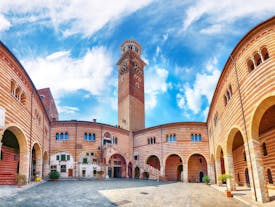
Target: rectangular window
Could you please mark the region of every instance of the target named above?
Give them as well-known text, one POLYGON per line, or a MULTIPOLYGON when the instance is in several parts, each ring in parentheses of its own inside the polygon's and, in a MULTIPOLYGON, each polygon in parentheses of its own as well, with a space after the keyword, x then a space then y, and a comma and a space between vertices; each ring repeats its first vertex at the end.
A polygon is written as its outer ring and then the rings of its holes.
POLYGON ((135 155, 134 158, 134 160, 138 160, 138 155, 135 155))
POLYGON ((83 164, 87 164, 88 162, 87 158, 83 158, 83 164))
POLYGON ((51 165, 51 171, 56 171, 57 167, 56 165, 51 165))
POLYGON ((65 161, 66 160, 66 156, 67 155, 63 154, 61 156, 61 161, 65 161))
POLYGON ((56 160, 59 160, 60 156, 58 155, 56 155, 56 160))
POLYGON ((70 155, 67 155, 67 160, 70 160, 70 155))
POLYGON ((96 170, 93 170, 93 174, 95 177, 96 173, 96 170))
POLYGON ((96 163, 97 161, 97 159, 93 159, 93 162, 96 163))
POLYGON ((61 165, 61 172, 64 172, 62 173, 66 172, 66 165, 61 165))

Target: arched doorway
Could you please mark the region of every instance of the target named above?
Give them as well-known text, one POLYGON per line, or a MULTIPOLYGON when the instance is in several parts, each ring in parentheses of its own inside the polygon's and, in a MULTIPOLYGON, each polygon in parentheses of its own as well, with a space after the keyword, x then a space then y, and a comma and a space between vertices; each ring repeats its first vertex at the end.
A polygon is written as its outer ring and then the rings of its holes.
POLYGON ((239 129, 235 128, 234 128, 230 131, 227 142, 227 147, 228 159, 233 159, 228 162, 233 164, 231 165, 233 166, 229 166, 229 172, 226 172, 233 176, 233 181, 239 186, 250 186, 247 183, 248 173, 248 169, 246 172, 247 166, 247 158, 244 146, 244 139, 239 129))
POLYGON ((181 164, 182 166, 182 160, 179 155, 173 154, 167 157, 165 164, 165 174, 166 178, 170 181, 177 181, 178 179, 178 168, 181 164))
POLYGON ((224 157, 222 146, 221 148, 220 144, 217 148, 216 153, 216 165, 215 163, 216 171, 216 180, 219 180, 217 179, 218 177, 218 176, 225 173, 224 157))
POLYGON ((19 128, 13 126, 6 129, 3 134, 1 142, 2 142, 1 152, 0 167, 0 184, 12 185, 15 184, 16 178, 16 174, 18 173, 26 176, 27 179, 28 175, 28 157, 27 146, 25 138, 22 132, 19 128))
POLYGON ((41 172, 42 168, 41 170, 42 165, 41 158, 41 151, 39 146, 36 142, 33 146, 32 151, 31 168, 31 180, 34 180, 36 176, 41 176, 41 172))
POLYGON ((134 177, 137 179, 141 178, 140 177, 140 171, 139 167, 135 167, 135 173, 134 177))
POLYGON ((183 165, 179 165, 177 169, 177 181, 183 181, 182 173, 183 171, 183 165))
POLYGON ((254 153, 259 157, 263 159, 255 159, 252 155, 252 164, 258 169, 264 169, 261 171, 255 172, 255 180, 254 178, 255 185, 260 185, 262 190, 259 192, 256 191, 258 200, 267 201, 269 200, 269 194, 267 188, 268 187, 274 188, 274 184, 269 184, 269 176, 275 177, 275 171, 270 171, 268 176, 268 169, 275 169, 275 162, 274 164, 275 157, 275 149, 273 144, 275 140, 275 97, 274 95, 264 99, 264 100, 257 104, 257 108, 256 108, 252 117, 251 124, 251 138, 258 140, 253 143, 254 153))
POLYGON ((199 154, 194 154, 190 156, 188 162, 188 182, 194 182, 199 183, 197 182, 202 182, 202 177, 205 175, 207 175, 207 164, 206 160, 203 155, 199 154))
POLYGON ((132 164, 133 163, 129 162, 128 167, 128 177, 131 178, 132 178, 132 164))
POLYGON ((122 155, 118 154, 114 154, 110 157, 109 162, 109 167, 111 171, 111 176, 109 177, 118 178, 126 177, 126 163, 125 159, 122 155))
POLYGON ((152 156, 149 156, 146 162, 146 164, 147 164, 159 170, 160 170, 160 161, 158 157, 154 155, 150 155, 152 156))

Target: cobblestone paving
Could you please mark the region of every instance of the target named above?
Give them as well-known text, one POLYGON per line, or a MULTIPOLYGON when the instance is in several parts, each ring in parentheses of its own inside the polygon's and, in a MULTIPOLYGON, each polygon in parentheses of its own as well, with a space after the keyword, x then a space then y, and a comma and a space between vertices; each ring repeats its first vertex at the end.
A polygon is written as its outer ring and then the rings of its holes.
POLYGON ((53 207, 57 206, 59 207, 64 206, 69 207, 82 206, 80 207, 93 206, 99 207, 120 206, 124 207, 131 206, 169 206, 173 207, 180 206, 192 207, 203 206, 215 206, 224 207, 245 206, 244 204, 232 198, 227 198, 220 192, 208 186, 201 184, 192 184, 149 181, 135 180, 113 179, 115 180, 99 181, 68 181, 48 182, 23 191, 20 191, 14 195, 0 197, 0 207, 13 207, 17 206, 24 207, 40 207, 49 206, 53 207))

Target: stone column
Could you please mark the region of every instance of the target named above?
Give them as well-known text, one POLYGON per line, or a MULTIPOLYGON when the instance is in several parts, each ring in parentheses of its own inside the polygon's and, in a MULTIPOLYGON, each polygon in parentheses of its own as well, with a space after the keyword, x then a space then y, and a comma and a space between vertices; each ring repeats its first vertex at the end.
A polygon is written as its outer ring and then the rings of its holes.
POLYGON ((214 167, 214 163, 211 163, 207 165, 208 170, 207 168, 209 179, 210 177, 210 182, 211 184, 215 184, 215 176, 214 167))
POLYGON ((183 164, 183 182, 188 183, 188 164, 183 164))
POLYGON ((105 179, 109 179, 108 170, 108 169, 109 168, 107 164, 105 167, 105 179))
POLYGON ((235 177, 234 168, 233 157, 232 153, 228 153, 224 155, 225 168, 226 174, 228 174, 232 176, 232 179, 228 179, 227 181, 227 185, 228 189, 235 191, 236 189, 235 177))
POLYGON ((254 67, 255 68, 256 68, 256 64, 253 56, 252 55, 251 59, 253 63, 254 67))
POLYGON ((217 184, 220 184, 222 182, 218 180, 219 175, 221 175, 221 166, 220 157, 218 160, 217 158, 215 162, 216 170, 216 176, 217 184))
POLYGON ((260 50, 258 52, 259 56, 260 54, 261 62, 264 62, 264 59, 260 50))
POLYGON ((165 176, 165 170, 163 166, 161 166, 160 171, 160 176, 163 176, 161 177, 165 176))
MULTIPOLYGON (((256 188, 251 190, 254 196, 254 192, 255 190, 256 198, 253 196, 253 199, 257 200, 257 201, 262 203, 267 202, 270 200, 267 187, 266 185, 264 173, 264 169, 261 151, 261 146, 259 141, 255 139, 253 139, 248 142, 250 151, 251 161, 252 166, 253 176, 251 176, 251 182, 253 178, 254 185, 252 187, 256 188)), ((246 148, 248 147, 246 146, 245 146, 246 148)))
POLYGON ((125 165, 126 171, 125 169, 126 174, 125 177, 128 178, 129 178, 128 172, 128 168, 127 161, 125 165))

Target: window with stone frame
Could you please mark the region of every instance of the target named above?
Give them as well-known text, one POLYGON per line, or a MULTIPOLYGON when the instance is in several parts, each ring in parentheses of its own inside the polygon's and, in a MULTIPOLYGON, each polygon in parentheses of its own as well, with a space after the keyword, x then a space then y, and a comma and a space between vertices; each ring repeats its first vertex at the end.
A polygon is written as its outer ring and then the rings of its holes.
POLYGON ((66 173, 66 165, 61 165, 61 172, 66 173))
POLYGON ((70 160, 70 155, 67 155, 67 160, 70 160))
POLYGON ((58 170, 57 169, 57 166, 55 165, 51 165, 51 172, 54 171, 58 170))
POLYGON ((88 164, 88 159, 87 158, 83 158, 83 164, 88 164))
POLYGON ((56 160, 60 160, 60 156, 58 155, 56 155, 56 160))
POLYGON ((66 156, 67 155, 63 154, 61 156, 61 161, 66 161, 66 156))

